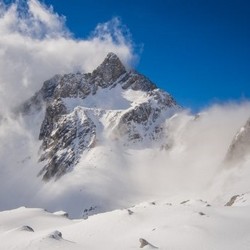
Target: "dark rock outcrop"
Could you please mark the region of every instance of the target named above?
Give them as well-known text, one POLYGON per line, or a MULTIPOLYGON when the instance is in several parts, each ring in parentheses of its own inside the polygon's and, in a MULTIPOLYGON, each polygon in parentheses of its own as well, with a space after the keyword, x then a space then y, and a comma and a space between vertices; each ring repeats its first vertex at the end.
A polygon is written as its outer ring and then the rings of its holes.
POLYGON ((151 244, 146 240, 142 238, 139 239, 140 244, 140 248, 145 248, 143 247, 148 246, 153 249, 157 249, 157 247, 151 244))

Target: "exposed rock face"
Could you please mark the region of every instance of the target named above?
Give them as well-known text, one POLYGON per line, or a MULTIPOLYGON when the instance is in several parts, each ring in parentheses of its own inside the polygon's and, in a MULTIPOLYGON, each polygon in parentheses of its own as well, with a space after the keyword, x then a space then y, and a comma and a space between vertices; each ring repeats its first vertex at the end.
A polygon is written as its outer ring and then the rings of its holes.
POLYGON ((176 105, 174 100, 169 94, 165 93, 158 89, 149 90, 149 95, 150 97, 148 101, 139 104, 132 109, 127 110, 121 117, 117 127, 120 136, 125 136, 127 142, 134 141, 141 141, 145 138, 148 138, 152 140, 157 140, 161 136, 162 124, 168 114, 167 115, 168 110, 176 105), (146 130, 140 127, 147 128, 146 130))
POLYGON ((138 145, 142 145, 146 142, 154 142, 164 137, 163 132, 164 121, 180 108, 168 93, 158 89, 149 79, 133 70, 127 71, 117 56, 113 53, 109 53, 102 64, 95 70, 91 73, 85 74, 78 73, 74 74, 56 75, 52 79, 45 81, 42 88, 29 100, 22 106, 21 111, 26 114, 39 111, 45 106, 45 116, 40 131, 39 138, 42 142, 42 153, 40 159, 45 164, 40 173, 45 181, 54 178, 58 178, 74 167, 78 163, 83 152, 95 147, 97 143, 101 143, 103 137, 108 133, 111 139, 120 141, 124 146, 138 145))
POLYGON ((159 249, 157 247, 151 244, 146 240, 142 238, 139 239, 140 244, 140 248, 144 248, 145 246, 149 246, 150 249, 159 249))
POLYGON ((34 229, 31 227, 26 225, 21 227, 17 230, 23 231, 32 232, 34 232, 34 229))
POLYGON ((40 135, 38 139, 43 140, 42 147, 44 152, 39 160, 44 161, 49 160, 44 167, 40 173, 43 175, 43 179, 46 180, 50 179, 52 176, 59 177, 65 173, 69 169, 77 164, 81 154, 85 149, 91 148, 94 144, 96 137, 96 127, 92 120, 88 117, 85 111, 77 107, 72 113, 68 114, 64 114, 58 115, 58 113, 55 113, 55 122, 52 115, 47 113, 44 121, 46 122, 42 124, 40 135))
POLYGON ((102 64, 95 70, 93 72, 91 75, 91 79, 90 81, 103 88, 106 88, 112 85, 119 77, 125 73, 126 73, 126 69, 125 68, 119 59, 115 54, 111 53, 109 53, 102 64))
POLYGON ((228 150, 226 157, 226 162, 233 164, 236 162, 240 162, 242 159, 242 162, 245 158, 246 157, 250 155, 250 119, 248 119, 248 120, 244 126, 240 129, 233 139, 233 140, 228 150))
POLYGON ((232 206, 235 202, 239 196, 240 195, 235 195, 233 196, 232 196, 230 200, 224 205, 226 206, 232 206))

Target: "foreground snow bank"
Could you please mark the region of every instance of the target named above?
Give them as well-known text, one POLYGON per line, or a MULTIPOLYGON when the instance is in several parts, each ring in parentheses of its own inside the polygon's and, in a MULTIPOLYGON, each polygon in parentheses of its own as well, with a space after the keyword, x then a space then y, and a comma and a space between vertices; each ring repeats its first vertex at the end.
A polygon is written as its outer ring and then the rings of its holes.
MULTIPOLYGON (((75 220, 71 220, 59 213, 52 214, 40 209, 34 209, 22 207, 14 210, 6 211, 0 213, 0 249, 30 249, 34 250, 39 249, 73 249, 99 249, 148 249, 162 249, 209 250, 213 249, 224 250, 237 249, 246 250, 250 249, 250 223, 249 202, 240 203, 239 201, 229 206, 215 206, 201 200, 177 200, 173 201, 160 201, 146 202, 127 209, 117 210, 106 213, 91 216, 87 219, 75 220), (20 230, 29 227, 34 230, 20 230)), ((239 197, 241 200, 247 200, 249 195, 239 197)))

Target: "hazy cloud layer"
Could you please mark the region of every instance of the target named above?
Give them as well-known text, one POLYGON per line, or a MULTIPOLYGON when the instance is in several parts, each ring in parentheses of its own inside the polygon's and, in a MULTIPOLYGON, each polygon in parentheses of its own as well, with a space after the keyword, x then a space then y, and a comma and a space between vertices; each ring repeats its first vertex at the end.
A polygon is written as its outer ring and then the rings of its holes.
POLYGON ((80 162, 73 171, 68 173, 56 182, 52 181, 45 183, 37 175, 43 166, 38 160, 38 156, 40 143, 37 138, 39 128, 43 118, 40 112, 29 117, 14 119, 4 119, 0 125, 0 156, 1 160, 0 175, 0 210, 18 207, 23 205, 31 207, 42 207, 51 211, 60 210, 65 210, 74 216, 81 216, 84 209, 96 205, 101 211, 130 206, 146 200, 154 200, 162 197, 167 200, 173 196, 179 197, 180 201, 192 198, 202 198, 211 201, 218 198, 222 200, 235 194, 248 192, 250 188, 248 177, 250 173, 249 162, 236 163, 233 168, 223 164, 228 148, 238 130, 244 125, 250 114, 250 102, 245 103, 222 105, 215 105, 204 111, 200 116, 196 117, 184 111, 166 122, 166 129, 169 136, 165 143, 171 142, 172 147, 166 151, 160 147, 132 150, 114 142, 109 141, 89 151, 85 152, 80 162))
POLYGON ((44 81, 58 73, 66 73, 79 71, 84 72, 90 72, 102 62, 108 52, 112 51, 118 54, 122 61, 128 66, 133 60, 133 47, 128 30, 123 26, 118 18, 114 18, 106 23, 98 24, 96 28, 88 38, 75 40, 65 25, 65 18, 60 16, 53 11, 52 7, 45 6, 37 0, 28 0, 25 6, 21 0, 18 4, 5 5, 0 0, 0 101, 0 111, 7 108, 18 104, 32 95, 35 91, 39 89, 44 81))

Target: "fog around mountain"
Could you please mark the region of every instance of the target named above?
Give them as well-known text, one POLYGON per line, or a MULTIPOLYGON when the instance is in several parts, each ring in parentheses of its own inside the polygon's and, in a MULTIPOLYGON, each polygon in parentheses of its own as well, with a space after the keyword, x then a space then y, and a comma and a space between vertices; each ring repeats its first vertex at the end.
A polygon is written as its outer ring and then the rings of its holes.
POLYGON ((249 100, 238 102, 214 103, 197 114, 179 105, 172 96, 140 73, 130 70, 137 57, 134 52, 133 43, 118 19, 114 18, 110 22, 98 25, 92 35, 84 40, 76 40, 64 24, 64 18, 36 0, 30 0, 25 14, 20 15, 18 3, 8 7, 1 1, 0 8, 0 156, 0 221, 4 226, 0 233, 1 242, 5 248, 22 249, 37 249, 41 246, 51 249, 61 243, 61 249, 74 249, 70 241, 75 241, 75 249, 82 247, 89 249, 117 249, 118 241, 108 248, 107 243, 113 241, 112 234, 126 242, 125 249, 139 247, 138 239, 145 236, 152 244, 145 247, 167 249, 170 245, 176 249, 195 249, 196 242, 190 239, 202 235, 207 245, 200 249, 235 249, 236 245, 243 249, 249 249, 246 233, 249 229, 249 215, 246 211, 249 205, 250 175, 249 131, 250 104, 249 100), (35 229, 34 237, 22 237, 29 222, 35 229), (57 214, 49 214, 63 209, 70 217, 80 219, 71 221, 57 214), (214 229, 223 239, 224 231, 228 236, 229 241, 223 241, 218 237, 209 235, 214 229), (163 241, 165 233, 174 234, 172 244, 163 241), (66 167, 62 167, 72 153, 78 154, 66 167), (57 233, 48 234, 58 227, 64 231, 63 238, 57 233), (84 226, 87 225, 95 240, 89 240, 84 226), (188 235, 182 246, 177 236, 182 234, 188 235), (105 61, 110 51, 115 64, 105 61), (168 217, 167 221, 162 220, 169 212, 175 221, 168 217), (101 237, 97 228, 108 231, 101 237), (156 237, 152 232, 160 227, 160 232, 156 237), (243 233, 232 238, 236 230, 243 233), (78 232, 86 233, 82 241, 78 232), (117 232, 108 226, 110 221, 113 228, 119 228, 117 232), (22 206, 41 209, 33 209, 17 208, 22 206), (67 133, 75 130, 73 137, 67 133), (39 218, 49 221, 43 224, 39 218), (124 226, 119 226, 119 221, 124 222, 124 226), (240 227, 234 228, 235 222, 240 227), (203 218, 209 219, 204 223, 203 218), (11 241, 12 237, 18 241, 11 241))

